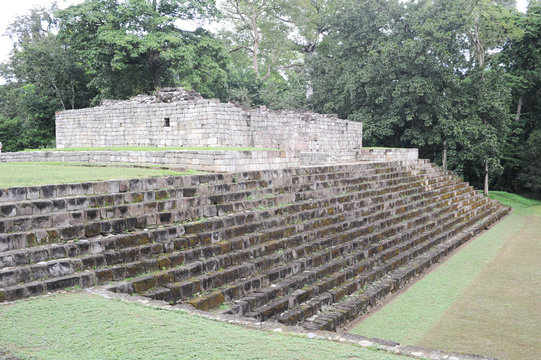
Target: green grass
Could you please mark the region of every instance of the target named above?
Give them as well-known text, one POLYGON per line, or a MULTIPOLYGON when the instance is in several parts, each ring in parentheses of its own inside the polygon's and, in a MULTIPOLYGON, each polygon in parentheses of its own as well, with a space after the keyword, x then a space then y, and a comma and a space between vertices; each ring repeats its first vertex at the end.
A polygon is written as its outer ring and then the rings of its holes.
POLYGON ((205 151, 282 151, 279 149, 251 147, 167 147, 145 146, 119 146, 117 147, 81 147, 63 148, 59 149, 55 148, 31 149, 26 149, 23 151, 67 151, 71 152, 80 151, 157 151, 180 150, 205 151))
POLYGON ((527 198, 516 194, 506 192, 498 191, 492 191, 489 193, 489 197, 498 201, 507 206, 511 206, 515 210, 523 214, 531 214, 534 206, 541 205, 541 201, 527 198))
POLYGON ((69 183, 91 181, 121 179, 148 177, 156 177, 174 175, 184 175, 197 173, 196 171, 190 170, 183 172, 169 170, 150 168, 125 167, 105 166, 81 166, 81 164, 53 162, 40 162, 17 163, 0 163, 0 188, 14 187, 19 186, 28 186, 69 183))
POLYGON ((55 359, 333 359, 368 359, 389 360, 406 358, 384 352, 367 349, 348 343, 340 343, 263 331, 252 330, 179 312, 154 309, 138 304, 106 299, 85 293, 71 293, 18 302, 14 304, 0 306, 0 349, 5 349, 15 355, 24 358, 55 359))
POLYGON ((538 264, 541 244, 538 240, 541 233, 541 206, 532 206, 539 202, 511 194, 495 192, 490 196, 518 209, 481 236, 466 245, 454 255, 380 310, 368 317, 350 331, 364 336, 388 339, 407 344, 460 352, 473 353, 510 359, 535 359, 535 354, 541 353, 541 338, 532 335, 541 333, 541 322, 531 319, 539 319, 539 299, 541 295, 541 286, 538 280, 541 276, 538 264))
POLYGON ((509 217, 496 225, 492 230, 468 245, 441 266, 437 268, 420 281, 416 283, 405 292, 376 313, 366 319, 350 332, 365 336, 374 337, 397 341, 407 344, 417 344, 432 325, 440 319, 443 313, 450 305, 456 301, 460 294, 468 285, 494 257, 504 242, 504 235, 511 236, 515 231, 512 225, 515 220, 509 217))
MULTIPOLYGON (((539 317, 541 292, 539 257, 541 253, 541 216, 525 216, 514 214, 513 218, 523 218, 523 224, 514 236, 505 241, 497 255, 469 285, 454 304, 448 308, 440 319, 425 335, 419 344, 426 347, 437 347, 447 350, 452 349, 456 351, 482 354, 501 359, 518 360, 540 360, 541 349, 541 322, 539 317)), ((537 211, 541 215, 541 206, 537 206, 537 211)))

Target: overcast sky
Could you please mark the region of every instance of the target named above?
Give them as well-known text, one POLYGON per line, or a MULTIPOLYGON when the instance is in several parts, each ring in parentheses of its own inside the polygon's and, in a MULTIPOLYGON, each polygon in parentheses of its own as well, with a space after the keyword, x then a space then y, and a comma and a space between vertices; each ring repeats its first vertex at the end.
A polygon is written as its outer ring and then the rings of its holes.
MULTIPOLYGON (((4 35, 6 31, 6 27, 15 20, 17 16, 23 15, 27 14, 29 9, 38 6, 43 6, 48 7, 55 1, 51 0, 2 0, 2 8, 0 12, 0 37, 0 62, 5 62, 8 58, 11 47, 11 42, 9 38, 4 35)), ((71 5, 83 2, 85 0, 57 0, 57 3, 60 8, 64 8, 71 5)), ((517 6, 520 11, 525 12, 527 7, 527 0, 517 0, 517 6)))

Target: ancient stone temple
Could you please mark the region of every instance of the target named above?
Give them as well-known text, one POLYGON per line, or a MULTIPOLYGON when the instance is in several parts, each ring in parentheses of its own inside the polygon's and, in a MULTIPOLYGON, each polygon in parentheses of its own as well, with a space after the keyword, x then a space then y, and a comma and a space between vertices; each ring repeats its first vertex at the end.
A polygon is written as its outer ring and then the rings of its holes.
POLYGON ((120 102, 107 102, 98 108, 66 111, 57 114, 57 142, 59 147, 133 145, 270 147, 269 151, 158 151, 118 152, 110 151, 54 152, 2 154, 0 161, 65 161, 154 163, 205 169, 207 174, 141 179, 133 179, 0 189, 0 302, 40 295, 71 287, 99 287, 118 294, 135 295, 254 322, 271 321, 312 330, 341 328, 387 295, 398 290, 435 263, 509 212, 508 208, 485 197, 455 175, 417 157, 416 149, 361 149, 362 125, 330 116, 292 112, 273 112, 266 109, 246 110, 234 105, 203 99, 193 92, 174 90, 120 102))
POLYGON ((64 161, 69 162, 159 164, 205 171, 217 171, 226 172, 289 168, 310 165, 329 165, 339 163, 353 163, 361 161, 414 160, 418 158, 417 149, 362 149, 362 123, 339 119, 335 116, 295 111, 272 111, 264 107, 249 110, 232 103, 224 103, 214 99, 203 99, 198 93, 175 88, 166 88, 153 95, 140 95, 130 100, 120 101, 105 100, 100 107, 64 111, 56 113, 56 148, 82 147, 148 146, 163 147, 164 151, 99 151, 11 153, 0 156, 0 162, 11 161, 64 161), (230 151, 234 148, 245 148, 251 151, 230 151), (205 151, 193 150, 193 147, 205 148, 205 151), (177 150, 168 150, 164 147, 173 147, 177 150))
POLYGON ((100 107, 59 112, 56 116, 56 142, 58 148, 73 147, 135 146, 234 147, 257 147, 288 150, 323 152, 333 152, 348 151, 361 148, 362 134, 362 123, 338 119, 336 116, 288 111, 272 111, 263 107, 255 110, 246 110, 232 103, 223 103, 215 99, 204 99, 196 92, 168 88, 163 89, 153 96, 138 96, 128 101, 105 101, 100 107))

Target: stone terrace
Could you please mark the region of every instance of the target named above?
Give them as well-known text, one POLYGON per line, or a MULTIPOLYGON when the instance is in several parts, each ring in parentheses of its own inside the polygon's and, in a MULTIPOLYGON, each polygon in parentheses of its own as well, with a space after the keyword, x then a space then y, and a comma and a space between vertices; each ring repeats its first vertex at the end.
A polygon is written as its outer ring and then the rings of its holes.
POLYGON ((135 293, 173 303, 190 304, 201 310, 234 314, 258 321, 272 321, 314 329, 334 330, 344 325, 389 293, 396 290, 437 261, 506 214, 510 210, 484 197, 452 174, 421 160, 378 162, 231 173, 0 189, 0 301, 10 301, 73 287, 105 285, 114 292, 135 293))
POLYGON ((353 163, 364 161, 416 160, 418 156, 418 149, 398 149, 394 148, 382 149, 363 148, 353 151, 331 152, 271 151, 251 151, 207 150, 198 151, 190 150, 136 151, 40 151, 5 153, 0 154, 0 163, 5 162, 75 162, 107 164, 123 163, 161 165, 205 171, 220 172, 235 172, 280 169, 303 166, 343 163, 353 163))

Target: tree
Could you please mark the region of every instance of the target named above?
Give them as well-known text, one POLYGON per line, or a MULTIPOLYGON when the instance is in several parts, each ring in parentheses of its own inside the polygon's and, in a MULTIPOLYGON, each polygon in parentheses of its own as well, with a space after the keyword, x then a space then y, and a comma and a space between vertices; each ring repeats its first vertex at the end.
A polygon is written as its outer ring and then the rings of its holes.
POLYGON ((290 60, 287 55, 293 48, 294 42, 287 37, 293 28, 289 26, 291 19, 287 10, 291 9, 290 2, 279 0, 272 1, 268 0, 225 0, 221 9, 226 19, 230 20, 234 30, 222 32, 230 43, 230 52, 241 51, 248 54, 251 60, 251 66, 257 78, 267 79, 276 68, 290 60))
POLYGON ((336 16, 328 19, 329 31, 311 62, 314 90, 312 101, 317 111, 336 112, 342 117, 364 122, 365 144, 378 146, 419 147, 421 156, 437 159, 442 152, 456 158, 450 160, 450 168, 459 169, 471 180, 483 175, 487 192, 490 172, 498 173, 501 169, 500 161, 509 125, 509 98, 505 74, 496 60, 498 51, 507 41, 520 35, 515 26, 516 14, 508 1, 423 1, 407 2, 376 0, 360 2, 342 0, 336 4, 336 16), (473 166, 482 167, 482 172, 477 171, 473 166))
POLYGON ((512 121, 512 132, 506 148, 503 178, 500 181, 500 186, 505 189, 511 189, 515 191, 539 191, 539 189, 530 185, 536 181, 524 174, 536 174, 535 167, 541 168, 541 163, 526 155, 532 153, 534 147, 531 140, 537 138, 534 134, 541 129, 541 124, 539 120, 541 116, 541 1, 531 1, 526 14, 520 19, 517 25, 523 32, 523 36, 509 41, 499 57, 500 61, 505 64, 513 93, 513 101, 510 108, 514 113, 512 121))
POLYGON ((458 160, 462 165, 461 170, 470 179, 483 178, 484 189, 488 192, 489 174, 495 179, 502 171, 501 160, 509 128, 510 116, 509 111, 510 91, 505 77, 501 69, 475 69, 459 81, 462 90, 461 97, 455 105, 460 109, 455 126, 461 130, 460 136, 455 136, 455 153, 458 160))
POLYGON ((372 0, 363 2, 342 1, 337 6, 340 10, 335 17, 329 18, 329 33, 320 45, 311 62, 314 90, 312 101, 316 109, 321 112, 337 112, 339 116, 364 122, 365 144, 375 146, 420 147, 423 155, 432 155, 444 140, 446 118, 450 122, 453 116, 451 102, 455 90, 453 79, 457 61, 456 53, 460 51, 459 43, 450 41, 454 35, 455 23, 440 21, 441 9, 433 5, 431 1, 421 1, 403 4, 397 1, 372 0))
MULTIPOLYGON (((492 94, 493 88, 485 85, 485 71, 487 67, 487 59, 494 50, 502 47, 509 39, 520 37, 520 32, 515 23, 518 17, 514 5, 514 1, 477 0, 473 1, 460 1, 460 6, 463 6, 466 23, 465 29, 469 40, 470 60, 470 69, 475 77, 482 83, 479 89, 480 93, 475 97, 481 101, 493 98, 492 94)), ((476 149, 482 152, 478 154, 483 158, 484 176, 484 194, 488 197, 489 187, 489 174, 491 170, 500 170, 501 151, 495 151, 496 144, 494 138, 505 138, 503 131, 508 127, 499 121, 506 115, 490 113, 484 110, 491 105, 477 103, 479 109, 478 114, 483 122, 483 132, 485 136, 481 140, 481 144, 476 149), (496 123, 490 124, 491 120, 496 120, 496 123)), ((509 112, 502 107, 501 111, 509 112)), ((499 142, 503 148, 504 142, 499 142)), ((499 106, 493 110, 500 110, 499 106)))
POLYGON ((538 194, 541 193, 541 167, 540 163, 541 155, 541 130, 539 129, 530 134, 524 146, 522 147, 521 158, 523 162, 522 168, 518 176, 518 178, 523 188, 527 190, 538 194))
POLYGON ((176 27, 175 22, 181 20, 213 17, 215 12, 214 1, 202 2, 194 0, 163 0, 159 1, 135 0, 96 0, 83 3, 58 12, 59 26, 59 36, 63 43, 75 51, 92 77, 90 86, 99 91, 100 97, 125 98, 138 93, 148 93, 162 86, 182 85, 199 90, 209 96, 219 97, 225 90, 225 66, 227 59, 220 45, 209 32, 202 30, 194 32, 182 31, 176 27))
POLYGON ((21 16, 7 28, 7 33, 14 43, 9 62, 4 67, 2 73, 5 79, 23 84, 34 84, 39 95, 56 99, 63 110, 89 105, 86 100, 88 96, 86 86, 88 79, 85 73, 85 69, 78 63, 69 49, 61 43, 54 33, 56 29, 56 21, 52 14, 58 9, 53 5, 50 9, 40 8, 32 9, 29 15, 21 16))
POLYGON ((0 114, 0 139, 2 142, 2 151, 7 152, 11 152, 18 151, 24 148, 21 144, 23 140, 22 131, 23 123, 19 118, 11 119, 4 116, 0 114))
POLYGON ((54 33, 56 26, 56 21, 52 14, 57 9, 54 5, 51 9, 40 8, 31 10, 29 14, 18 18, 8 28, 8 33, 14 44, 9 60, 0 70, 2 76, 7 80, 7 84, 2 87, 3 99, 0 103, 0 112, 5 116, 4 125, 16 123, 24 130, 19 135, 19 139, 7 139, 13 145, 7 144, 12 149, 34 146, 40 147, 49 145, 54 138, 55 132, 54 115, 55 111, 87 106, 89 96, 87 86, 88 78, 84 68, 74 60, 73 54, 60 42, 54 33))
POLYGON ((333 7, 334 1, 322 0, 295 0, 291 1, 275 0, 226 0, 221 3, 223 19, 226 24, 221 32, 222 38, 229 48, 234 66, 231 70, 233 80, 230 84, 230 99, 250 106, 263 104, 273 109, 292 108, 302 108, 306 106, 306 99, 311 90, 310 78, 306 66, 306 59, 312 55, 327 28, 324 19, 333 7))
POLYGON ((12 55, 10 61, 12 76, 19 81, 35 84, 43 94, 55 98, 59 103, 61 110, 72 109, 88 105, 88 92, 86 85, 89 81, 84 69, 74 58, 72 53, 59 42, 56 35, 50 33, 35 43, 23 43, 20 50, 15 50, 12 55))

